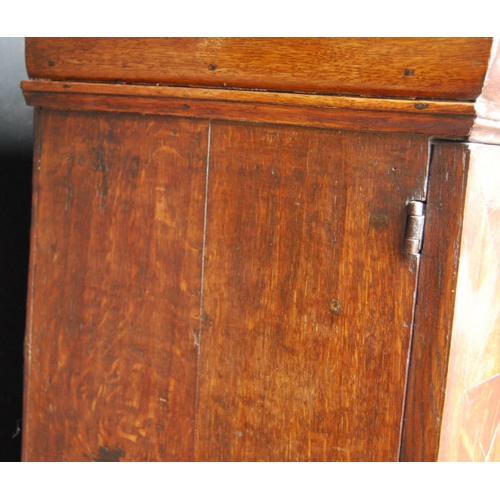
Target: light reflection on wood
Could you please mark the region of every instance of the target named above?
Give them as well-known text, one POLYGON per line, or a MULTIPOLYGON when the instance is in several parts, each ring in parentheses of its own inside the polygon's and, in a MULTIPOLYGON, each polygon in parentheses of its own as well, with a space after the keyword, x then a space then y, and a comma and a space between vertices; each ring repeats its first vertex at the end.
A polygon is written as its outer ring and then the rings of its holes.
POLYGON ((500 147, 472 144, 467 191, 453 331, 449 364, 446 396, 440 445, 439 461, 500 461, 500 147))

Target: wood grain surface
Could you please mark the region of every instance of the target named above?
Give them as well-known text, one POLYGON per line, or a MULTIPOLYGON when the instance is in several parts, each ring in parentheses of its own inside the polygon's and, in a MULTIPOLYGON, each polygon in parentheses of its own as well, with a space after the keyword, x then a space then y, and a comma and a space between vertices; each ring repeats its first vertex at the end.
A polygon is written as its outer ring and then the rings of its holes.
POLYGON ((26 38, 26 62, 30 78, 80 81, 145 83, 311 92, 373 96, 398 96, 463 100, 474 100, 480 94, 487 68, 492 44, 492 38, 186 38, 47 38, 26 38))
POLYGON ((473 103, 448 101, 413 100, 294 94, 287 93, 172 87, 141 85, 48 82, 44 81, 29 81, 22 84, 27 103, 32 106, 54 109, 120 112, 132 112, 157 115, 161 114, 178 116, 315 126, 348 130, 419 133, 442 137, 467 138, 474 123, 475 112, 473 103))
POLYGON ((201 345, 199 404, 197 419, 196 460, 251 461, 318 461, 397 460, 398 454, 416 277, 407 258, 401 254, 407 199, 424 199, 428 147, 427 140, 419 136, 338 132, 302 128, 214 122, 211 134, 211 143, 201 345))
POLYGON ((35 274, 36 254, 35 249, 37 240, 38 204, 40 185, 41 152, 42 144, 42 132, 41 125, 43 121, 41 109, 34 109, 34 138, 33 161, 32 198, 32 207, 30 237, 30 247, 28 281, 27 293, 26 326, 24 342, 24 367, 22 431, 21 460, 25 461, 29 459, 28 444, 28 428, 29 414, 31 411, 31 403, 29 395, 29 389, 31 382, 31 378, 37 378, 36 369, 33 365, 31 356, 34 325, 34 319, 33 314, 34 304, 33 300, 35 284, 35 274), (32 374, 33 367, 35 373, 32 374))
POLYGON ((24 431, 24 459, 48 461, 193 460, 196 377, 198 353, 195 343, 199 328, 205 182, 208 124, 204 121, 122 115, 55 112, 43 110, 38 130, 41 146, 39 171, 34 190, 38 195, 33 225, 30 312, 26 362, 28 369, 24 431))
POLYGON ((251 91, 228 89, 206 88, 195 88, 168 86, 77 82, 66 82, 39 80, 21 81, 21 87, 25 93, 37 92, 42 93, 72 94, 115 96, 154 97, 161 99, 177 99, 231 102, 293 106, 300 107, 320 107, 332 109, 343 109, 416 113, 415 116, 428 114, 447 115, 475 115, 474 103, 468 102, 444 100, 405 99, 328 95, 263 91, 251 91))
POLYGON ((33 81, 22 83, 27 102, 35 107, 35 170, 27 336, 23 460, 56 461, 351 461, 499 459, 497 287, 491 266, 497 246, 496 147, 493 160, 478 146, 429 140, 435 137, 497 143, 500 118, 498 42, 490 38, 124 38, 31 38, 25 43, 28 72, 33 81), (401 251, 408 200, 427 200, 427 219, 419 270, 401 251), (469 158, 472 163, 464 237, 462 221, 469 158), (462 318, 468 310, 479 315, 473 325, 462 318))
POLYGON ((500 146, 482 145, 470 145, 470 160, 456 297, 456 303, 453 326, 442 430, 440 438, 439 461, 500 461, 500 146))
POLYGON ((306 128, 215 122, 209 134, 207 121, 121 115, 42 111, 40 125, 41 145, 32 264, 30 328, 28 338, 24 460, 213 460, 396 460, 398 455, 416 276, 407 258, 401 254, 406 199, 425 197, 428 139, 420 136, 340 132, 306 128), (207 216, 204 222, 205 170, 209 158, 207 216), (202 263, 204 237, 206 241, 204 270, 202 263))
POLYGON ((468 145, 459 143, 438 142, 433 144, 426 212, 426 225, 421 257, 415 318, 401 450, 401 461, 437 461, 440 435, 441 431, 449 352, 454 314, 466 182, 468 165, 468 145))

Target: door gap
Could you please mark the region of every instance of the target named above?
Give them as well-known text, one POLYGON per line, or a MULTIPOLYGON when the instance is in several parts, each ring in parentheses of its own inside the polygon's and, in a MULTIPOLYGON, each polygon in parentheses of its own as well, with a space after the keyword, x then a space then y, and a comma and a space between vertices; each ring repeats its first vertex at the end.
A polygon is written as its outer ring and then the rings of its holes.
MULTIPOLYGON (((410 255, 409 258, 415 260, 412 264, 413 268, 415 271, 415 282, 410 333, 410 338, 406 363, 405 381, 403 395, 403 401, 401 417, 401 422, 399 432, 399 445, 397 461, 401 461, 402 449, 402 443, 407 407, 407 401, 408 387, 410 372, 410 365, 412 354, 414 337, 415 323, 416 308, 418 300, 418 290, 421 256, 424 246, 426 226, 424 226, 424 233, 422 237, 421 249, 419 255, 410 255)), ((423 199, 419 201, 427 202, 428 193, 431 171, 430 167, 433 154, 434 145, 432 140, 429 140, 428 151, 427 167, 423 199)))

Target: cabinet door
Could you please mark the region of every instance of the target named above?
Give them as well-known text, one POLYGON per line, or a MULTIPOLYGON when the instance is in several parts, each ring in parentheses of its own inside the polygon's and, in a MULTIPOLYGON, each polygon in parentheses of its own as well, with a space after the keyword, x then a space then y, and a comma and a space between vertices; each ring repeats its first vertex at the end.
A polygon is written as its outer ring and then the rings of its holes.
POLYGON ((396 460, 398 455, 415 291, 416 267, 401 251, 408 200, 425 198, 428 149, 426 136, 359 133, 297 127, 249 124, 121 114, 43 111, 38 122, 38 143, 27 356, 24 457, 29 460, 396 460))
POLYGON ((296 127, 215 122, 212 127, 207 212, 201 330, 196 455, 197 460, 398 460, 417 271, 401 251, 408 199, 424 199, 427 170, 428 141, 421 136, 344 132, 296 127))
POLYGON ((37 126, 38 145, 35 181, 35 210, 33 221, 30 314, 27 337, 25 407, 24 458, 28 460, 193 460, 197 351, 194 341, 199 324, 208 121, 106 113, 51 112, 43 110, 37 126))

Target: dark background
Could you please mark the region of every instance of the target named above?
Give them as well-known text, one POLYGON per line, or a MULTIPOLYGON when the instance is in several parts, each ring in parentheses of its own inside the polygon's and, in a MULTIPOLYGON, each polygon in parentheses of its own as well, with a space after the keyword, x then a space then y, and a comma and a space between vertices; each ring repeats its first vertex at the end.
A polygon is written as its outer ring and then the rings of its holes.
POLYGON ((26 315, 26 303, 29 255, 29 234, 31 211, 31 193, 33 130, 33 109, 26 106, 20 87, 20 81, 27 79, 24 57, 24 38, 0 38, 0 461, 19 461, 21 448, 23 369, 23 350, 26 315))

